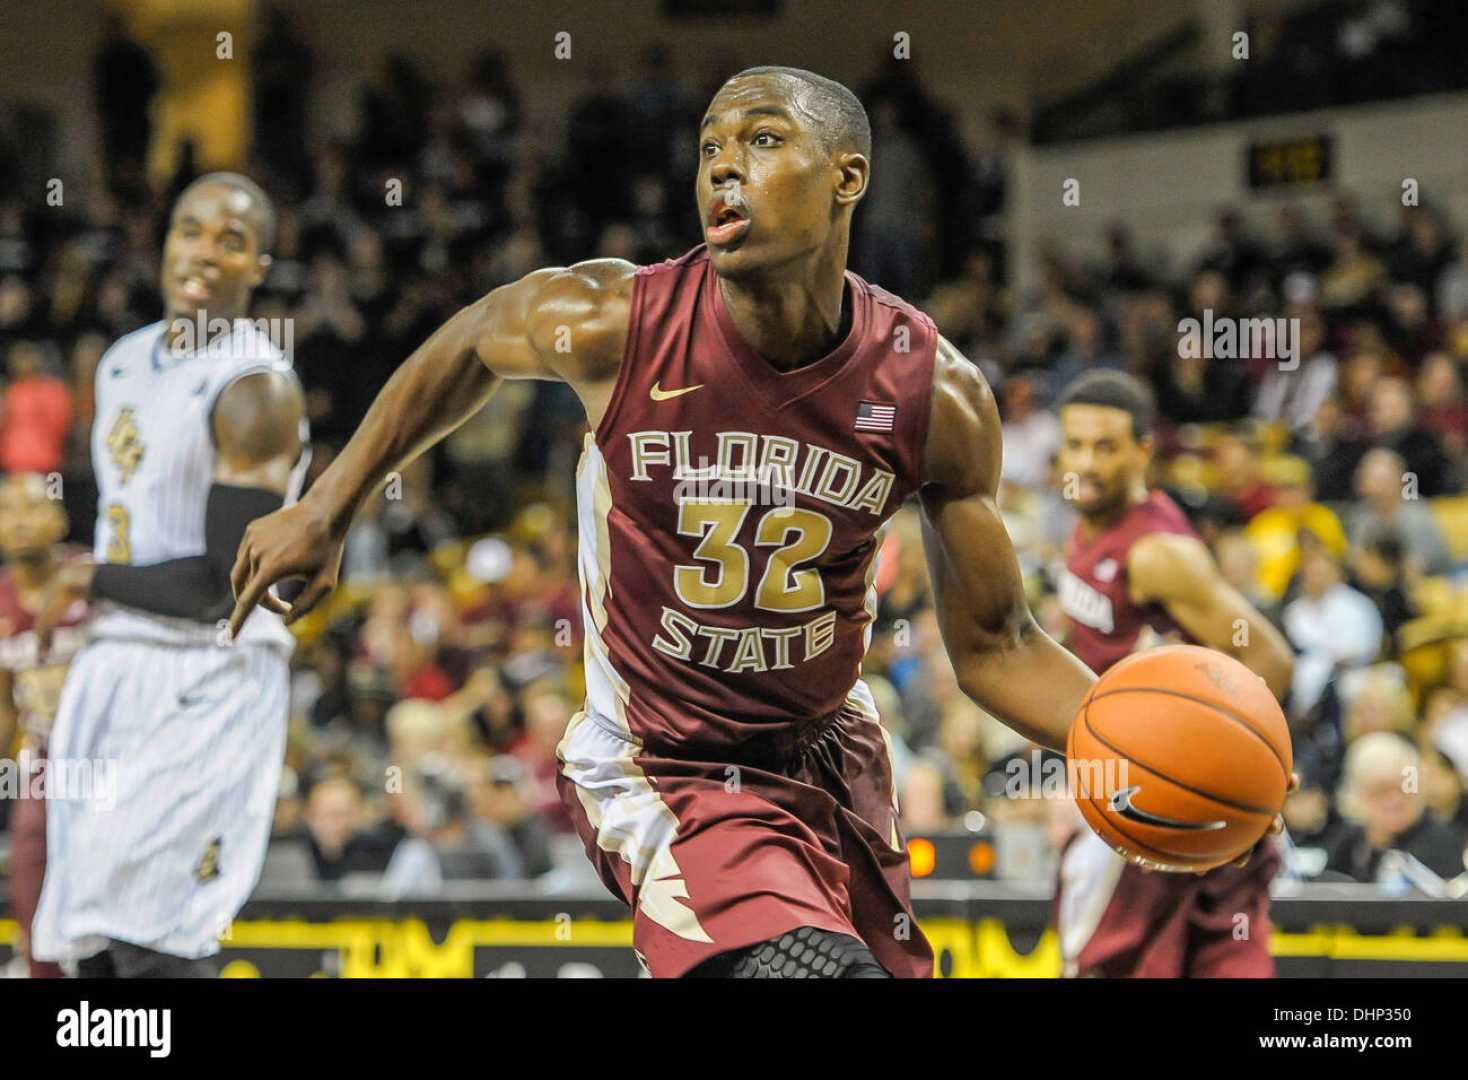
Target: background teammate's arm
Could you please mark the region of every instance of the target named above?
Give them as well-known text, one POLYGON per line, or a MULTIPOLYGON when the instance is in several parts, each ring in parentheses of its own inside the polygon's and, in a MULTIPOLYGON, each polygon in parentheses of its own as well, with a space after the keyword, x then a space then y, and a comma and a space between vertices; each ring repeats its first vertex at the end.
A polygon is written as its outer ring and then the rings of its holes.
POLYGON ((993 396, 980 371, 941 338, 935 370, 924 487, 922 491, 924 541, 942 636, 963 692, 1001 721, 1040 744, 1064 751, 1068 729, 1096 676, 1040 628, 1029 608, 1018 563, 995 501, 1002 458, 999 419, 993 396))
POLYGON ((232 574, 236 603, 229 627, 235 633, 257 601, 293 621, 308 611, 335 587, 346 530, 359 507, 385 478, 455 429, 483 406, 503 378, 533 378, 566 381, 579 391, 614 374, 624 345, 634 265, 618 260, 595 260, 568 268, 536 271, 515 283, 497 289, 452 317, 403 363, 381 391, 352 439, 299 503, 252 524, 246 533, 232 574), (306 587, 293 605, 282 603, 265 590, 286 577, 307 577, 306 587))
POLYGON ((157 614, 213 623, 229 614, 234 604, 229 576, 238 546, 250 521, 282 506, 291 472, 301 452, 300 422, 304 412, 304 399, 298 382, 281 372, 257 372, 239 378, 218 396, 211 419, 217 459, 205 511, 206 554, 146 565, 104 564, 95 567, 90 584, 90 594, 157 614))
MULTIPOLYGON (((1207 547, 1197 538, 1173 534, 1148 534, 1132 546, 1127 563, 1129 589, 1135 603, 1159 603, 1184 630, 1201 644, 1233 656, 1264 680, 1276 697, 1282 699, 1289 687, 1293 668, 1293 652, 1282 634, 1235 589, 1224 579, 1207 547)), ((1277 815, 1268 831, 1275 836, 1285 828, 1282 816, 1277 815)), ((1300 786, 1299 774, 1292 772, 1287 790, 1294 791, 1300 786)), ((1232 864, 1243 868, 1253 853, 1252 848, 1232 864)))
POLYGON ((1224 579, 1204 543, 1190 536, 1153 533, 1134 544, 1128 557, 1127 571, 1131 596, 1137 603, 1159 603, 1186 632, 1202 644, 1233 656, 1261 677, 1279 699, 1289 687, 1293 666, 1293 652, 1281 633, 1224 579))

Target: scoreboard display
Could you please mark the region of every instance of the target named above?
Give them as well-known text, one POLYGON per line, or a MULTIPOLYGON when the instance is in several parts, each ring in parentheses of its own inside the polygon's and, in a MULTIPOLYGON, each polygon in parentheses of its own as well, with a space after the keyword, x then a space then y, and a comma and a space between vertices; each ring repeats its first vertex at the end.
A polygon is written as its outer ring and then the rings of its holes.
POLYGON ((1330 135, 1315 135, 1283 140, 1253 142, 1247 148, 1247 170, 1249 187, 1255 190, 1307 186, 1328 181, 1332 176, 1333 140, 1330 135))

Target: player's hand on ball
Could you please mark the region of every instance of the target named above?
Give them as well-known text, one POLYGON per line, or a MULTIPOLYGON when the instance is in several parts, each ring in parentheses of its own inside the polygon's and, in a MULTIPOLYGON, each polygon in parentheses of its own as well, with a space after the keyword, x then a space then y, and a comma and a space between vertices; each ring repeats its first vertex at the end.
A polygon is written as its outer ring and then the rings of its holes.
MULTIPOLYGON (((1267 836, 1276 836, 1281 834, 1286 826, 1282 815, 1277 815, 1268 829, 1267 836)), ((1293 792, 1299 789, 1301 781, 1298 772, 1291 771, 1287 792, 1293 792)), ((1251 849, 1232 863, 1235 867, 1244 868, 1252 857, 1255 849, 1251 849)))
POLYGON ((231 576, 236 603, 228 627, 230 638, 236 636, 256 604, 283 616, 288 625, 307 613, 336 587, 345 541, 345 524, 335 527, 308 496, 299 502, 251 522, 245 532, 231 576), (307 584, 291 604, 269 593, 270 586, 290 578, 304 579, 307 584))

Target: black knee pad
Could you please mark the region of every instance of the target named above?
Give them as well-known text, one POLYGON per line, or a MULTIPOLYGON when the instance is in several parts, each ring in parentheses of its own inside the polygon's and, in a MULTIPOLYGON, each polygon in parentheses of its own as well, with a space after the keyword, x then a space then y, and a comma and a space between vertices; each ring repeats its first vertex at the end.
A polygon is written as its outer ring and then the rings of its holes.
POLYGON ((749 978, 890 978, 889 973, 878 963, 868 947, 857 938, 811 927, 803 927, 772 939, 715 956, 690 972, 690 977, 749 978))
POLYGON ((90 979, 112 979, 118 977, 111 952, 107 948, 99 952, 78 961, 76 977, 90 979))
POLYGON ((118 978, 214 978, 218 975, 213 962, 207 959, 194 959, 179 957, 149 949, 127 942, 113 941, 107 951, 110 955, 118 978))

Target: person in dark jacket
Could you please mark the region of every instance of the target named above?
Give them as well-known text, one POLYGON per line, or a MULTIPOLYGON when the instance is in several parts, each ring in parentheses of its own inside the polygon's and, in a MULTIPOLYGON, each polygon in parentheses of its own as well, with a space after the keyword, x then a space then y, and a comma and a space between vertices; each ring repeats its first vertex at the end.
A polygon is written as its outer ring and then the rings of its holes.
POLYGON ((1411 856, 1441 878, 1449 879, 1465 872, 1464 851, 1455 830, 1427 813, 1427 803, 1420 786, 1422 759, 1413 745, 1401 736, 1387 732, 1374 732, 1357 738, 1347 750, 1344 781, 1339 797, 1343 813, 1352 824, 1345 826, 1329 844, 1325 872, 1342 875, 1361 882, 1375 882, 1383 859, 1390 850, 1411 856))

